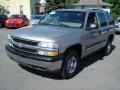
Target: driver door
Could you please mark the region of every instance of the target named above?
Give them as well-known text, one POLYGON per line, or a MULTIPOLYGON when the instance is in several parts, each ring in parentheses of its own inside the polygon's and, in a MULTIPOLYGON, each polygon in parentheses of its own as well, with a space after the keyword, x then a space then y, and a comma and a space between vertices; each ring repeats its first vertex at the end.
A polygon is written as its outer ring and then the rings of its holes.
POLYGON ((98 49, 97 46, 99 43, 99 37, 100 35, 99 30, 99 26, 96 14, 95 12, 92 12, 88 14, 88 17, 86 25, 86 33, 85 38, 86 36, 85 45, 86 46, 85 49, 86 54, 89 54, 97 50, 98 49))

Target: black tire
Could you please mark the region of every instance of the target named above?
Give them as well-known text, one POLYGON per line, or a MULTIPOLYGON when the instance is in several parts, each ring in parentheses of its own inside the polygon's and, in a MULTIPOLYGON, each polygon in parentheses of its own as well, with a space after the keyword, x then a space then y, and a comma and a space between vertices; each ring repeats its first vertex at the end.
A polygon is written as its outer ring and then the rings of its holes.
POLYGON ((69 79, 75 76, 77 72, 79 64, 80 58, 79 60, 79 56, 77 52, 73 50, 70 50, 66 52, 62 66, 61 73, 62 78, 67 79, 69 79))
POLYGON ((112 50, 112 40, 108 39, 106 46, 103 48, 103 54, 106 56, 110 54, 112 50))

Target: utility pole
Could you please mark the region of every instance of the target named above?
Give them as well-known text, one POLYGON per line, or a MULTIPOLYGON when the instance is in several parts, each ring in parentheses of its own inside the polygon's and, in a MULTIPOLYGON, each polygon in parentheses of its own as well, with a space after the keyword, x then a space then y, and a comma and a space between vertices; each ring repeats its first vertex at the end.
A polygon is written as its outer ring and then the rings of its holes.
POLYGON ((99 6, 100 4, 99 0, 97 0, 97 9, 99 9, 99 6))

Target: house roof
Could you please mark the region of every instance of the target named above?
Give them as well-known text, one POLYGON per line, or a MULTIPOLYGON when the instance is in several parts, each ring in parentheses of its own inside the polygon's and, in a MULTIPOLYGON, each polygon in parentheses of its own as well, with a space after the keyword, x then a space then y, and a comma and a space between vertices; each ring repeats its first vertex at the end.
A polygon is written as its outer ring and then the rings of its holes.
MULTIPOLYGON (((73 5, 79 6, 84 5, 97 5, 98 4, 98 0, 81 0, 77 3, 73 5)), ((106 3, 101 0, 99 0, 99 6, 112 6, 112 4, 106 3)))

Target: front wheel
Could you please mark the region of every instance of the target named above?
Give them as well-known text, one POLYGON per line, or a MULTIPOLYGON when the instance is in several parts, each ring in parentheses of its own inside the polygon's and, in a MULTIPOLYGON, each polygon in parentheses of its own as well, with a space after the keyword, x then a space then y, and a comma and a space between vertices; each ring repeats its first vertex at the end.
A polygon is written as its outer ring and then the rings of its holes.
POLYGON ((63 66, 61 72, 62 77, 66 79, 73 78, 71 77, 75 76, 78 69, 79 63, 78 65, 79 60, 79 56, 77 52, 73 50, 69 50, 66 54, 63 62, 63 66))

